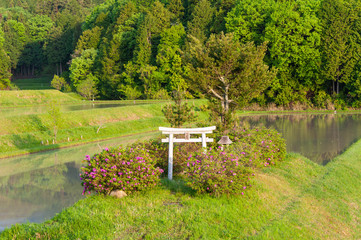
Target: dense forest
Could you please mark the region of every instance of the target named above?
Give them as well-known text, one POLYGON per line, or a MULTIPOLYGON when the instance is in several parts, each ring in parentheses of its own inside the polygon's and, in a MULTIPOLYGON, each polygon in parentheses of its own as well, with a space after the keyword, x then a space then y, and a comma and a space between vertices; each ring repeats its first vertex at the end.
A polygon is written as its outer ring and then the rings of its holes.
MULTIPOLYGON (((197 0, 109 0, 105 1, 77 0, 0 0, 0 89, 11 89, 11 78, 32 76, 42 74, 56 74, 59 88, 72 89, 88 97, 95 96, 102 99, 160 99, 169 98, 174 90, 187 92, 187 97, 201 97, 203 92, 194 84, 199 76, 192 71, 192 66, 205 67, 200 57, 206 58, 203 48, 197 46, 211 46, 217 36, 230 35, 247 56, 262 57, 262 61, 276 73, 261 93, 253 96, 253 101, 262 106, 272 103, 283 106, 299 104, 324 108, 329 105, 361 107, 361 1, 354 0, 197 0), (264 55, 257 55, 255 51, 265 51, 264 55), (250 44, 255 46, 255 50, 251 50, 250 44)), ((257 75, 253 76, 247 81, 256 81, 257 75)), ((246 64, 241 64, 237 68, 246 68, 246 64)), ((218 44, 225 43, 219 40, 218 44)))
POLYGON ((79 37, 82 33, 81 26, 86 18, 91 12, 92 7, 100 2, 88 0, 53 0, 49 1, 37 0, 0 0, 0 53, 1 57, 0 70, 0 89, 8 88, 10 83, 10 78, 27 78, 46 73, 51 74, 60 74, 65 70, 70 69, 67 65, 73 52, 79 37))

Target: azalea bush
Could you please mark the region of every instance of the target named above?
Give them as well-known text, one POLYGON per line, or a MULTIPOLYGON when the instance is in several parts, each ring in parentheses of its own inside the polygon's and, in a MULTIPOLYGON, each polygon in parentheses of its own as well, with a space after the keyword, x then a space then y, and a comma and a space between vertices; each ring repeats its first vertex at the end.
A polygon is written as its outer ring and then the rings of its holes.
MULTIPOLYGON (((151 156, 156 162, 156 166, 162 169, 167 173, 168 171, 168 158, 169 144, 161 142, 161 139, 155 139, 144 142, 136 143, 131 146, 134 147, 142 147, 148 150, 151 156)), ((173 149, 173 175, 181 175, 185 168, 187 159, 187 158, 191 152, 201 151, 202 147, 201 143, 175 143, 173 149)))
POLYGON ((214 149, 210 148, 205 152, 196 153, 189 155, 184 172, 187 180, 187 184, 198 193, 207 193, 211 195, 218 196, 222 194, 236 194, 238 193, 243 195, 245 190, 250 186, 250 178, 253 174, 251 168, 245 166, 241 158, 231 153, 227 153, 219 148, 214 149))
POLYGON ((285 157, 286 151, 286 146, 285 141, 282 137, 280 133, 273 129, 261 128, 250 129, 246 129, 234 128, 229 135, 233 142, 227 150, 238 156, 242 158, 246 165, 250 167, 265 167, 277 164, 277 162, 283 161, 285 157))
POLYGON ((155 162, 149 153, 149 150, 139 147, 134 148, 130 147, 121 147, 109 149, 107 148, 100 153, 90 157, 88 154, 85 159, 85 165, 81 170, 80 178, 84 187, 83 194, 88 194, 93 191, 102 194, 108 194, 113 190, 122 190, 129 193, 155 187, 159 182, 159 177, 163 170, 159 168, 155 167, 155 162))

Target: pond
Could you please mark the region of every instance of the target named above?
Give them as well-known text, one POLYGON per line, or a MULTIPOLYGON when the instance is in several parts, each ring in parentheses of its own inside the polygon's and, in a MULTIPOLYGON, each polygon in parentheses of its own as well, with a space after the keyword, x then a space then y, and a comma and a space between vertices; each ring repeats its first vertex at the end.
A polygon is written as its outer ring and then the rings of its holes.
MULTIPOLYGON (((0 159, 0 231, 9 226, 16 223, 33 222, 41 222, 52 217, 63 209, 72 205, 81 198, 82 189, 79 178, 79 173, 82 161, 87 154, 92 155, 107 147, 131 142, 137 139, 145 139, 155 137, 159 132, 125 138, 121 138, 69 148, 5 159, 0 159)), ((306 114, 272 115, 258 115, 242 117, 241 122, 252 127, 263 126, 275 128, 282 133, 286 140, 288 151, 297 152, 320 164, 325 164, 331 159, 341 153, 361 137, 361 114, 340 114, 306 114)))
POLYGON ((82 189, 79 178, 80 169, 82 161, 87 154, 92 155, 99 152, 106 147, 116 146, 122 144, 128 144, 140 139, 154 138, 159 132, 154 132, 139 136, 125 137, 68 148, 61 149, 6 159, 0 159, 0 232, 15 223, 36 222, 41 222, 52 217, 63 209, 74 204, 77 201, 82 198, 82 189))
POLYGON ((361 114, 330 114, 311 114, 261 115, 255 115, 240 118, 242 123, 251 127, 257 127, 262 126, 274 128, 279 131, 286 140, 288 152, 295 152, 300 153, 316 163, 324 165, 335 157, 340 154, 354 142, 361 138, 361 114))

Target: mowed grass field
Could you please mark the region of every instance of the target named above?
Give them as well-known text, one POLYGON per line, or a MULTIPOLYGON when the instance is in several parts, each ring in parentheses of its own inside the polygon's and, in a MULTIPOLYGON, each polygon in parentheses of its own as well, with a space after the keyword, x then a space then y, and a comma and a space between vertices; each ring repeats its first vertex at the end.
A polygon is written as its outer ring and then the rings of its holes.
POLYGON ((51 87, 51 83, 52 77, 48 76, 50 77, 42 77, 27 79, 17 79, 12 82, 15 86, 19 88, 19 90, 35 90, 54 89, 51 87))
POLYGON ((13 91, 0 91, 0 112, 1 108, 16 107, 29 107, 39 105, 47 105, 51 102, 56 102, 59 104, 75 104, 83 102, 70 94, 66 94, 56 90, 15 90, 13 91))
MULTIPOLYGON (((169 126, 165 119, 161 109, 168 102, 162 101, 135 101, 136 105, 110 108, 99 108, 84 110, 59 112, 57 118, 51 113, 52 105, 56 108, 62 105, 75 104, 83 104, 87 101, 82 101, 68 94, 55 90, 23 90, 19 91, 0 91, 0 158, 5 157, 74 145, 93 141, 106 139, 143 132, 156 131, 159 126, 169 126), (20 109, 28 106, 30 111, 25 114, 1 114, 1 111, 5 111, 11 108, 20 109), (48 109, 39 113, 30 109, 35 106, 39 106, 48 109), (57 123, 53 123, 55 119, 57 123)), ((194 104, 199 110, 199 106, 205 103, 204 99, 193 101, 189 104, 194 104)), ((200 119, 206 119, 207 114, 197 110, 200 119)), ((129 103, 129 101, 122 101, 111 101, 111 103, 129 103)))
POLYGON ((92 196, 78 202, 73 206, 64 210, 52 219, 40 224, 33 223, 13 226, 3 232, 0 238, 5 239, 288 239, 361 239, 361 141, 358 141, 345 152, 325 166, 318 165, 299 155, 289 153, 285 161, 276 166, 257 171, 252 187, 247 190, 243 196, 226 196, 215 198, 204 195, 197 195, 185 185, 182 179, 170 181, 163 178, 161 186, 148 192, 132 194, 119 200, 108 196, 92 196))

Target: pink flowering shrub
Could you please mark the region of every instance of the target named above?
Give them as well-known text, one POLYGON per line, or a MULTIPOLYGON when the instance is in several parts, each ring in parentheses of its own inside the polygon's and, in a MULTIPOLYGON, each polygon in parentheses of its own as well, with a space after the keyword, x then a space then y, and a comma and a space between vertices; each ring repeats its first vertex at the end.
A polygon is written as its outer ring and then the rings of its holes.
POLYGON ((246 166, 253 167, 267 167, 271 165, 275 165, 276 163, 284 160, 286 152, 286 146, 285 141, 277 131, 273 129, 261 128, 255 129, 234 129, 230 135, 231 140, 234 141, 227 150, 240 157, 246 166))
POLYGON ((244 165, 240 158, 230 153, 224 152, 219 147, 214 150, 210 149, 206 152, 192 154, 188 157, 184 173, 187 180, 187 184, 198 193, 208 193, 211 195, 218 196, 222 194, 236 194, 238 193, 243 195, 246 188, 250 186, 249 181, 252 174, 251 169, 245 166, 244 165))
MULTIPOLYGON (((168 171, 168 153, 169 145, 161 142, 161 139, 155 139, 144 142, 139 142, 132 145, 132 147, 142 147, 148 150, 150 155, 156 162, 156 166, 162 169, 167 173, 168 171)), ((201 151, 202 147, 201 143, 178 143, 174 144, 173 153, 173 175, 181 175, 185 168, 187 158, 191 152, 201 151)))
POLYGON ((88 154, 85 159, 85 165, 81 170, 80 178, 84 187, 83 194, 91 193, 91 191, 102 194, 108 194, 113 190, 122 190, 128 193, 154 187, 159 183, 159 176, 163 171, 163 170, 154 166, 155 162, 151 157, 148 150, 142 148, 120 147, 118 148, 106 149, 90 158, 88 154))

